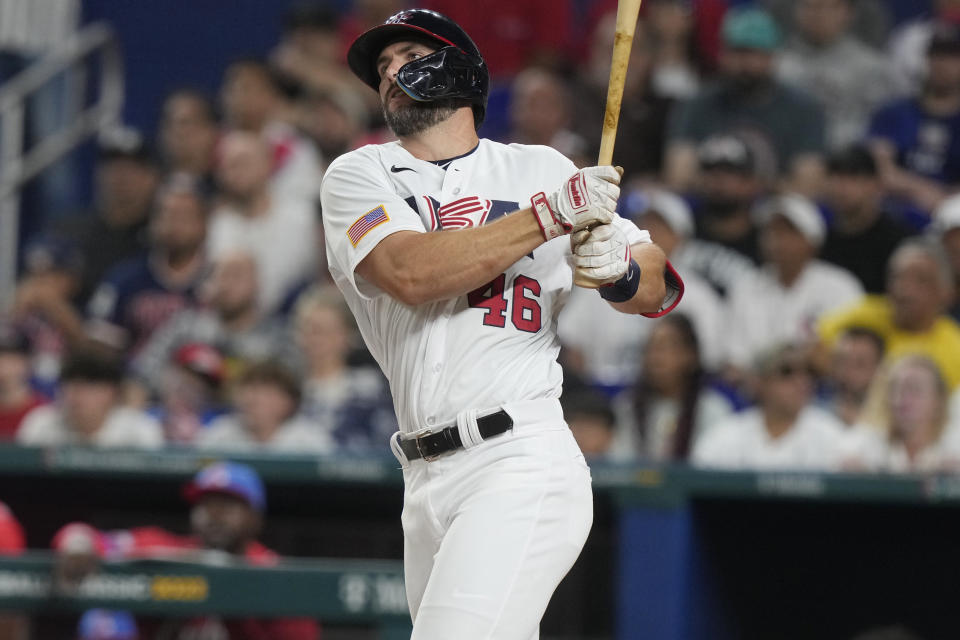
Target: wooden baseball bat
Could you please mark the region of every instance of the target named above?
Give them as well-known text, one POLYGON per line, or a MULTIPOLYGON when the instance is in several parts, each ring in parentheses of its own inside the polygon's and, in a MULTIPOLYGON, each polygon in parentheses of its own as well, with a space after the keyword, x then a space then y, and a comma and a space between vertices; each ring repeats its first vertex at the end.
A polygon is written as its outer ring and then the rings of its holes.
POLYGON ((616 28, 608 86, 608 90, 598 163, 598 165, 612 165, 614 144, 616 136, 627 69, 641 2, 641 0, 619 0, 616 19, 616 28))

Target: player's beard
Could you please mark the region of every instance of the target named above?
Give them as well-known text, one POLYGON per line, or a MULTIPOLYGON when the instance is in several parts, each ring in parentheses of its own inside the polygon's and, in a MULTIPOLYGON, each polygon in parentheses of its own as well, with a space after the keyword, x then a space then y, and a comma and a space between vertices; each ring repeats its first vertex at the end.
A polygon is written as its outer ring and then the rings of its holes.
POLYGON ((402 105, 391 111, 384 105, 383 112, 386 123, 396 136, 405 137, 418 134, 450 118, 463 103, 460 99, 444 99, 430 102, 414 102, 402 105))

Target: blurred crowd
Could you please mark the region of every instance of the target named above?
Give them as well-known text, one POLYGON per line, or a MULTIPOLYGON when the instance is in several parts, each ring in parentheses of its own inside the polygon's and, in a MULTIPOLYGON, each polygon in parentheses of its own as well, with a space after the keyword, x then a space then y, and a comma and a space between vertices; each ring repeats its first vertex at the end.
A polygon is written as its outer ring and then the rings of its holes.
MULTIPOLYGON (((558 319, 565 375, 564 412, 583 450, 593 460, 679 462, 708 468, 960 473, 960 0, 934 0, 930 12, 899 23, 894 0, 645 0, 632 49, 614 158, 625 170, 619 213, 650 232, 686 281, 685 295, 677 310, 658 321, 618 314, 589 290, 575 288, 558 319)), ((157 132, 116 129, 98 141, 92 202, 87 210, 46 216, 43 230, 25 242, 15 299, 0 316, 0 441, 43 447, 66 445, 127 448, 193 447, 227 455, 231 452, 386 455, 388 438, 397 428, 387 385, 326 270, 318 195, 325 166, 351 148, 390 140, 375 94, 349 73, 343 56, 353 37, 411 4, 400 0, 354 0, 338 11, 321 2, 295 4, 286 17, 282 37, 264 58, 238 58, 224 69, 219 87, 179 87, 166 95, 157 132)), ((463 25, 484 53, 494 81, 483 135, 503 142, 553 146, 584 167, 597 156, 614 32, 616 0, 423 0, 463 25)), ((72 522, 57 534, 58 588, 69 589, 107 560, 156 555, 197 558, 224 553, 267 565, 277 558, 256 542, 265 506, 264 489, 252 469, 227 462, 201 471, 189 486, 191 537, 148 528, 111 532, 72 522)), ((181 621, 183 629, 149 629, 125 613, 95 610, 83 615, 75 635, 86 640, 130 640, 140 637, 314 638, 319 631, 310 620, 181 621)), ((0 502, 0 554, 23 550, 23 531, 0 502)), ((24 637, 26 620, 0 615, 0 637, 24 637)))
MULTIPOLYGON (((625 171, 619 212, 650 232, 684 278, 687 292, 676 311, 657 321, 617 314, 589 290, 575 288, 559 319, 567 417, 584 451, 594 459, 676 461, 712 467, 888 471, 960 471, 960 241, 960 166, 960 0, 936 0, 931 13, 896 23, 892 3, 881 0, 648 0, 643 6, 631 54, 614 159, 625 171)), ((56 216, 25 244, 15 300, 0 322, 0 439, 31 446, 194 447, 217 451, 384 454, 396 424, 388 387, 326 271, 318 193, 324 169, 336 156, 362 145, 390 140, 376 96, 346 69, 344 53, 354 36, 409 5, 399 0, 355 0, 343 11, 316 1, 290 9, 279 41, 264 58, 238 58, 225 68, 218 88, 180 87, 166 95, 157 132, 118 129, 99 139, 90 209, 56 216)), ((598 150, 614 31, 616 1, 423 1, 458 21, 477 40, 495 79, 483 135, 508 143, 551 145, 582 166, 592 164, 598 150)))
MULTIPOLYGON (((279 555, 258 541, 264 522, 267 500, 265 488, 257 472, 247 465, 227 461, 211 463, 200 470, 184 488, 184 495, 189 505, 189 535, 180 535, 155 526, 143 526, 119 530, 99 530, 85 522, 69 522, 57 531, 51 543, 55 560, 51 578, 51 597, 76 596, 101 574, 105 564, 142 559, 203 563, 218 566, 241 562, 258 567, 276 567, 280 561, 279 555)), ((77 621, 37 614, 32 620, 25 614, 0 612, 0 640, 148 640, 320 640, 320 626, 316 620, 294 617, 231 617, 205 616, 179 617, 135 616, 124 610, 91 609, 83 613, 77 621)), ((25 550, 25 535, 21 525, 4 503, 0 501, 0 556, 16 556, 25 550)))

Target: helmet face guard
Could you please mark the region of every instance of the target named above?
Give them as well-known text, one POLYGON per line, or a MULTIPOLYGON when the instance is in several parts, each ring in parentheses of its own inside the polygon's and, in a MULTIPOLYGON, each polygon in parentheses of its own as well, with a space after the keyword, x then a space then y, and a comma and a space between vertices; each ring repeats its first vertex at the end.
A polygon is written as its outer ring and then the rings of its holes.
POLYGON ((396 79, 397 85, 413 100, 427 102, 450 98, 460 98, 473 102, 484 101, 487 95, 489 82, 484 61, 479 57, 452 46, 446 46, 435 52, 412 61, 402 66, 398 71, 396 79))
POLYGON ((478 130, 485 116, 489 86, 489 73, 477 46, 460 26, 445 16, 427 9, 411 9, 402 11, 357 37, 350 47, 347 56, 348 65, 355 75, 374 90, 378 92, 381 79, 375 67, 376 60, 385 47, 394 42, 405 40, 423 41, 436 48, 435 52, 403 65, 398 72, 397 85, 411 98, 422 103, 447 98, 459 98, 469 101, 473 109, 475 126, 478 130))

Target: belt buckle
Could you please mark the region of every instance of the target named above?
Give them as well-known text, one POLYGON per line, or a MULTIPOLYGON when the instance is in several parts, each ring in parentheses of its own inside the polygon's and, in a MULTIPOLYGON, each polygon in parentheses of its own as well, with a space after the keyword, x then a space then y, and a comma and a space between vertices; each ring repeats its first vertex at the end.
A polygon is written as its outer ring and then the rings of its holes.
POLYGON ((421 448, 421 438, 434 433, 432 428, 426 427, 410 434, 416 445, 417 450, 423 460, 427 462, 431 462, 440 458, 442 454, 427 455, 421 448))

